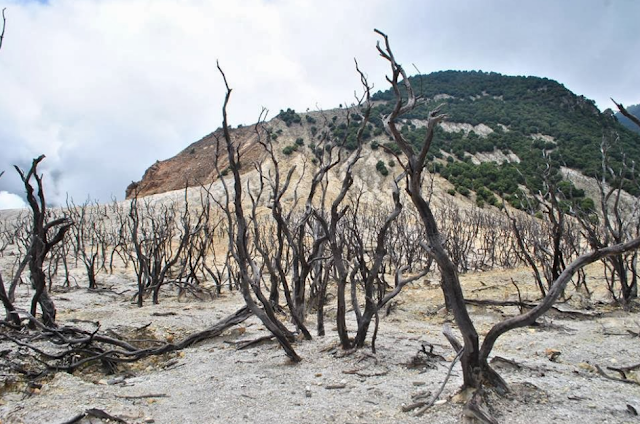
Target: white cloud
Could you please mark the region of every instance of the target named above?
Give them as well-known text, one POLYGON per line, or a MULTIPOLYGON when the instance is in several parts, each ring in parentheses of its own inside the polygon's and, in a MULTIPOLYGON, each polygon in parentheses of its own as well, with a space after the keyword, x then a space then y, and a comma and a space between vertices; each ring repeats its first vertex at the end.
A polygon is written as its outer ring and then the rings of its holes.
POLYGON ((64 201, 66 191, 78 200, 90 195, 106 202, 113 194, 121 199, 128 183, 141 177, 145 169, 156 160, 168 158, 219 126, 223 87, 215 62, 219 60, 233 89, 229 115, 233 125, 253 123, 263 105, 274 115, 281 109, 331 108, 352 100, 359 83, 352 60, 355 56, 378 90, 387 88, 383 78, 388 66, 376 56, 374 26, 389 33, 397 56, 410 69, 413 62, 423 72, 454 68, 487 70, 552 77, 608 108, 609 95, 629 105, 640 101, 632 96, 640 86, 638 37, 634 37, 640 7, 638 2, 613 2, 568 0, 563 2, 545 0, 528 3, 501 0, 441 2, 419 0, 394 2, 384 0, 350 1, 245 0, 228 2, 201 0, 52 0, 44 3, 13 0, 6 2, 8 24, 0 56, 0 170, 8 171, 0 181, 0 190, 19 192, 22 185, 10 165, 28 166, 32 158, 46 153, 41 169, 45 174, 45 189, 53 201, 64 201))
POLYGON ((7 209, 15 209, 22 208, 26 207, 26 203, 22 199, 21 197, 15 194, 4 191, 0 191, 0 210, 7 209))

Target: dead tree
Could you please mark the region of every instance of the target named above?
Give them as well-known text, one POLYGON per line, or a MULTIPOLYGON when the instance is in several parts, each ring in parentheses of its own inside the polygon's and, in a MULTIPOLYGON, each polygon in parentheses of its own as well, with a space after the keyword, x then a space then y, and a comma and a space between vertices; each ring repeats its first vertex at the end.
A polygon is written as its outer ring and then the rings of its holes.
POLYGON ((224 200, 213 199, 221 208, 226 217, 228 229, 229 250, 237 268, 237 280, 247 307, 260 319, 263 324, 276 338, 289 358, 295 362, 302 360, 293 348, 292 343, 295 339, 293 334, 278 320, 268 299, 261 290, 262 278, 262 267, 250 253, 250 230, 243 203, 243 186, 240 167, 249 165, 242 163, 242 157, 240 146, 233 142, 229 129, 227 117, 227 107, 232 91, 229 87, 225 74, 218 64, 218 69, 222 76, 226 89, 226 93, 222 111, 223 115, 222 134, 215 134, 216 142, 215 148, 216 158, 214 166, 224 191, 224 200), (231 189, 223 177, 219 164, 224 154, 227 159, 233 184, 231 189), (253 299, 254 294, 262 307, 253 299))
MULTIPOLYGON (((16 312, 15 308, 6 291, 3 279, 1 269, 0 272, 0 299, 2 302, 5 310, 6 316, 6 320, 13 323, 15 325, 20 326, 20 319, 16 312)), ((0 172, 0 178, 4 173, 4 171, 0 172)))
MULTIPOLYGON (((271 281, 270 300, 274 306, 278 303, 279 286, 281 285, 292 320, 305 339, 310 340, 311 336, 305 325, 306 306, 306 285, 313 261, 317 259, 323 242, 322 238, 315 239, 311 252, 307 252, 305 244, 306 228, 312 213, 307 211, 295 220, 293 214, 297 201, 295 201, 286 212, 281 200, 292 184, 292 177, 297 168, 293 166, 283 179, 270 135, 270 131, 256 127, 258 142, 266 152, 270 167, 269 171, 265 171, 262 165, 255 165, 259 175, 260 187, 259 194, 268 184, 270 194, 267 204, 275 225, 275 238, 274 243, 267 242, 263 234, 271 225, 258 225, 256 213, 258 202, 248 189, 252 203, 253 231, 255 246, 263 260, 271 281), (291 273, 291 286, 288 281, 287 269, 290 263, 291 273), (289 260, 285 257, 287 252, 291 255, 289 260)), ((302 169, 301 174, 293 190, 293 198, 298 199, 298 188, 306 170, 302 169)), ((316 189, 312 185, 309 196, 312 200, 316 189)))
POLYGON ((79 257, 85 267, 87 277, 89 284, 89 289, 97 289, 96 277, 99 269, 96 268, 98 259, 100 246, 100 234, 103 233, 103 224, 93 209, 99 207, 99 205, 92 205, 88 201, 79 206, 74 205, 73 200, 67 200, 67 213, 74 223, 71 229, 72 238, 74 243, 74 249, 77 258, 79 257))
POLYGON ((384 47, 378 43, 377 49, 380 54, 391 66, 392 76, 387 78, 392 86, 396 99, 392 112, 384 118, 385 129, 401 149, 405 158, 397 158, 406 172, 407 192, 419 213, 426 230, 426 245, 441 271, 442 279, 442 288, 463 339, 463 350, 461 359, 464 387, 479 388, 484 384, 495 387, 502 391, 508 391, 505 381, 488 365, 488 358, 498 338, 503 334, 511 330, 532 324, 541 316, 549 310, 562 293, 574 274, 585 266, 603 258, 634 250, 640 248, 640 237, 628 241, 623 243, 597 249, 579 257, 569 264, 552 283, 545 297, 535 308, 524 314, 508 319, 493 326, 480 347, 478 334, 467 310, 456 269, 443 246, 442 239, 429 202, 425 198, 422 193, 422 180, 427 154, 434 136, 435 126, 445 118, 438 108, 432 111, 427 122, 425 139, 418 152, 403 136, 397 126, 398 119, 415 108, 421 99, 417 96, 403 68, 397 62, 391 50, 387 36, 379 31, 375 31, 384 38, 384 47), (404 92, 400 89, 403 83, 404 92))
POLYGON ((47 212, 42 177, 37 174, 37 166, 46 157, 43 155, 33 160, 31 168, 26 174, 17 166, 14 167, 19 174, 26 190, 27 200, 32 212, 31 242, 28 252, 28 258, 31 282, 35 292, 32 299, 30 312, 32 316, 36 315, 37 304, 40 305, 43 323, 48 326, 55 326, 55 320, 56 312, 54 303, 47 290, 46 277, 43 266, 48 254, 55 245, 63 240, 72 223, 68 218, 64 217, 47 222, 47 212), (37 198, 34 192, 34 188, 31 183, 32 178, 36 180, 37 192, 37 198), (50 233, 55 234, 50 238, 50 233))
POLYGON ((441 224, 440 229, 443 236, 445 250, 449 253, 452 261, 458 270, 462 273, 469 271, 471 267, 471 262, 475 254, 475 244, 479 236, 481 222, 479 213, 471 213, 464 211, 449 199, 445 199, 442 208, 436 212, 436 220, 441 224))
MULTIPOLYGON (((598 178, 599 200, 601 212, 601 217, 590 211, 577 211, 577 216, 580 221, 586 238, 591 248, 598 249, 611 244, 619 244, 631 238, 640 236, 640 201, 637 197, 630 202, 624 189, 624 184, 629 182, 637 184, 634 164, 629 165, 623 152, 621 163, 616 171, 610 160, 610 151, 615 144, 604 136, 601 145, 602 164, 600 178, 598 178)), ((623 254, 606 258, 603 262, 607 288, 613 299, 628 309, 631 301, 637 297, 638 285, 638 273, 637 269, 638 251, 631 251, 623 254)))
POLYGON ((140 308, 143 304, 143 300, 146 294, 150 291, 152 295, 152 302, 158 305, 160 288, 164 285, 171 270, 176 264, 190 241, 192 229, 190 223, 187 191, 185 188, 185 205, 183 211, 179 217, 175 205, 154 205, 149 201, 145 201, 140 207, 136 196, 132 199, 129 213, 132 237, 134 265, 137 275, 138 291, 136 295, 136 303, 140 308), (175 239, 178 239, 178 247, 174 246, 175 239))
POLYGON ((111 224, 111 230, 108 235, 108 243, 111 247, 111 252, 109 256, 108 272, 113 275, 114 267, 114 263, 116 256, 121 260, 125 269, 128 268, 132 256, 127 253, 131 250, 131 234, 129 230, 129 216, 124 207, 113 198, 108 210, 112 217, 110 222, 111 224))
MULTIPOLYGON (((543 187, 532 200, 525 196, 521 202, 528 215, 521 215, 515 216, 505 208, 504 212, 510 221, 519 256, 531 269, 542 298, 546 296, 547 291, 565 269, 568 263, 574 260, 583 253, 582 239, 580 232, 576 227, 578 223, 572 213, 574 208, 571 204, 573 185, 560 182, 560 176, 553 172, 547 156, 545 166, 539 172, 543 187), (544 220, 537 220, 533 218, 536 213, 541 213, 544 220)), ((583 270, 579 270, 577 278, 573 280, 575 288, 584 287, 588 291, 583 270)))
POLYGON ((32 225, 32 219, 30 214, 26 213, 20 212, 13 223, 12 235, 13 243, 17 250, 14 262, 11 280, 9 284, 9 290, 8 295, 11 302, 15 301, 15 292, 18 286, 22 281, 22 274, 27 267, 29 262, 29 252, 31 244, 31 234, 30 230, 32 225))
POLYGON ((222 288, 223 275, 216 260, 216 252, 214 246, 218 231, 222 223, 222 217, 215 214, 216 210, 212 206, 207 187, 201 187, 200 196, 200 204, 195 208, 201 210, 193 217, 196 221, 192 224, 190 215, 187 224, 191 229, 190 241, 183 250, 179 263, 179 269, 173 282, 178 286, 179 298, 182 294, 189 293, 199 298, 199 293, 206 292, 212 296, 219 295, 222 288), (214 292, 207 291, 202 284, 208 275, 213 279, 215 286, 214 292), (207 263, 209 259, 213 259, 211 265, 207 263))
MULTIPOLYGON (((402 273, 407 270, 408 266, 397 268, 394 287, 392 291, 386 292, 386 282, 382 272, 387 250, 386 240, 389 229, 402 210, 398 182, 405 177, 400 173, 393 182, 392 193, 394 208, 386 217, 381 227, 374 231, 375 247, 372 252, 367 252, 366 243, 363 239, 364 229, 357 228, 349 234, 356 266, 351 274, 353 277, 357 273, 360 277, 364 291, 365 301, 364 311, 360 313, 357 299, 354 292, 352 304, 356 314, 358 327, 354 342, 355 347, 364 347, 368 331, 372 318, 376 316, 376 327, 371 344, 375 353, 375 339, 377 332, 378 312, 388 304, 408 284, 425 276, 430 267, 425 268, 413 277, 403 278, 402 273)), ((356 211, 353 216, 359 215, 356 211)), ((351 286, 356 288, 356 283, 351 286)))
POLYGON ((404 70, 396 61, 391 50, 387 36, 379 31, 375 31, 384 38, 384 48, 378 42, 377 49, 381 56, 388 61, 391 67, 392 76, 388 79, 396 96, 395 106, 390 114, 382 119, 386 130, 404 154, 404 158, 396 157, 406 173, 407 192, 418 212, 426 230, 427 248, 440 269, 442 289, 447 303, 453 312, 455 319, 464 341, 464 352, 461 358, 465 386, 477 387, 479 382, 474 370, 479 368, 478 353, 478 334, 467 311, 455 264, 451 260, 444 247, 441 235, 429 202, 424 196, 422 187, 424 171, 428 153, 433 139, 436 125, 447 117, 437 109, 431 112, 428 119, 425 138, 419 152, 402 136, 396 124, 400 117, 416 107, 419 101, 404 70), (404 83, 406 101, 399 85, 404 83))

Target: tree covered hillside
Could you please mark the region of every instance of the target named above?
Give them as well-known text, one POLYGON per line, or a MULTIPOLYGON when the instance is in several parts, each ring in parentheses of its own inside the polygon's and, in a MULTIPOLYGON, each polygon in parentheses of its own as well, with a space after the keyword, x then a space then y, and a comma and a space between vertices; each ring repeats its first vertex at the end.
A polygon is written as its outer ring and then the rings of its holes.
MULTIPOLYGON (((543 188, 542 171, 550 165, 552 178, 557 184, 560 179, 558 171, 563 166, 577 169, 587 176, 598 176, 602 174, 601 143, 609 143, 609 165, 615 170, 620 169, 623 160, 640 162, 640 136, 619 123, 610 112, 601 113, 590 99, 576 95, 557 82, 546 78, 513 76, 477 71, 444 71, 409 78, 418 95, 428 100, 408 116, 402 132, 417 145, 422 141, 425 129, 420 127, 420 120, 426 120, 428 111, 440 103, 450 122, 487 125, 493 131, 485 136, 470 132, 447 132, 438 127, 432 151, 436 157, 448 152, 447 164, 439 171, 454 183, 461 194, 485 186, 516 204, 515 197, 517 184, 525 184, 531 191, 543 188), (473 165, 469 154, 499 151, 506 154, 515 153, 520 160, 519 164, 510 163, 473 165)), ((378 102, 376 116, 390 112, 393 94, 390 90, 376 93, 372 98, 378 102)), ((578 198, 585 195, 565 185, 565 190, 578 198)), ((628 181, 624 187, 636 195, 639 189, 628 181)), ((378 127, 382 124, 373 120, 378 127)))

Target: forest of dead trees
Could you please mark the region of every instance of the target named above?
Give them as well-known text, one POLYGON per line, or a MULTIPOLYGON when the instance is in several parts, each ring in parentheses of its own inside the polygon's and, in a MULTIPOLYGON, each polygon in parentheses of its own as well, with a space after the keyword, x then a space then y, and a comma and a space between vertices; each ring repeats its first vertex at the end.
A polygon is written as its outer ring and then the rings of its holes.
POLYGON ((493 387, 504 393, 509 387, 489 365, 488 358, 497 339, 507 331, 533 323, 570 289, 589 295, 594 288, 584 270, 585 265, 602 260, 609 298, 623 309, 634 309, 637 295, 637 249, 640 245, 639 200, 630 198, 618 185, 605 184, 604 174, 629 175, 629 170, 611 170, 607 161, 608 150, 615 148, 615 138, 602 138, 602 178, 599 182, 598 214, 567 207, 552 175, 545 179, 545 191, 531 194, 537 201, 524 211, 464 206, 449 195, 434 199, 427 157, 436 125, 446 118, 446 111, 433 110, 429 119, 422 149, 418 151, 401 135, 402 116, 420 104, 401 65, 395 59, 386 36, 379 32, 378 52, 390 67, 389 81, 396 94, 396 108, 383 119, 387 134, 393 138, 403 153, 393 153, 400 169, 386 181, 388 191, 377 194, 375 203, 366 197, 366 186, 357 182, 353 170, 368 149, 360 138, 371 116, 370 87, 364 73, 355 66, 363 88, 357 103, 343 112, 347 123, 355 113, 359 118, 358 146, 352 153, 340 147, 347 140, 319 139, 312 157, 301 157, 296 166, 285 166, 263 113, 254 128, 262 154, 261 162, 247 163, 231 136, 226 112, 232 91, 222 70, 218 68, 226 86, 222 129, 216 133, 216 155, 226 168, 215 167, 218 176, 212 184, 184 191, 181 201, 136 197, 129 201, 104 204, 67 202, 65 207, 48 209, 45 197, 46 180, 38 172, 39 156, 28 170, 16 169, 24 183, 29 209, 4 215, 0 221, 0 257, 10 257, 11 266, 0 270, 0 295, 5 311, 0 339, 14 343, 38 358, 39 370, 13 369, 32 378, 51 371, 76 371, 98 363, 113 371, 122 363, 183 348, 213 336, 253 315, 261 321, 293 362, 301 361, 295 344, 326 334, 324 309, 329 303, 337 308, 334 325, 342 348, 347 352, 365 348, 374 351, 380 317, 391 313, 395 297, 408 285, 431 273, 440 279, 447 310, 454 316, 457 332, 446 334, 461 361, 465 388, 493 387), (100 276, 127 268, 135 277, 135 292, 130 301, 140 306, 162 304, 163 293, 177 293, 180 298, 214 302, 223 291, 239 291, 246 305, 210 328, 152 348, 142 348, 131 342, 57 323, 53 292, 61 287, 100 290, 100 276), (460 273, 523 266, 531 267, 532 280, 515 284, 535 284, 536 299, 519 299, 522 314, 498 322, 481 342, 467 309, 459 279, 460 273), (15 305, 18 290, 30 291, 31 301, 28 310, 15 305), (82 279, 69 270, 84 268, 82 279), (44 337, 51 345, 34 343, 44 337))

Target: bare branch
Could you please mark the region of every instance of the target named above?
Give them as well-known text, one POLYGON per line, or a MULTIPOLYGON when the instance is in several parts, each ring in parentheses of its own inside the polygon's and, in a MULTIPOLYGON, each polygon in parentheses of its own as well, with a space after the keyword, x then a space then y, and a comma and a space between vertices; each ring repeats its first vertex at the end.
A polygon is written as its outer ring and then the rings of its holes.
POLYGON ((640 119, 637 117, 628 112, 625 107, 621 104, 617 103, 615 100, 611 99, 612 101, 623 115, 633 122, 633 123, 639 127, 640 127, 640 119))

